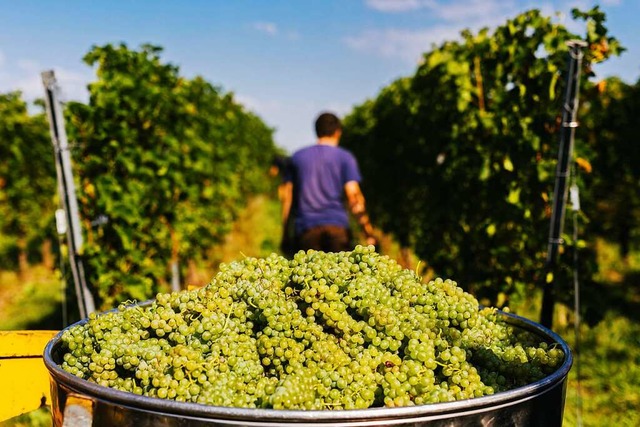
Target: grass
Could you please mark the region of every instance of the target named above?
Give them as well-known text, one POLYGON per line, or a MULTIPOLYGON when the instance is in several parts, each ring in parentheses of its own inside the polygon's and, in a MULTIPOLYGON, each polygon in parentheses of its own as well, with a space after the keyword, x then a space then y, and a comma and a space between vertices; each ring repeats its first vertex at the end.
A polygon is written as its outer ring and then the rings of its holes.
POLYGON ((262 257, 278 251, 282 229, 279 221, 280 215, 280 207, 277 201, 264 196, 259 196, 250 200, 245 209, 234 225, 232 230, 227 236, 223 244, 212 248, 209 252, 209 267, 212 273, 218 270, 220 264, 232 261, 245 256, 262 257))
POLYGON ((565 421, 568 426, 577 425, 580 417, 584 426, 640 426, 640 254, 636 252, 625 260, 621 260, 616 246, 603 241, 597 241, 599 273, 596 278, 598 288, 585 291, 584 307, 593 314, 584 318, 578 334, 568 326, 560 332, 577 352, 569 380, 565 421))
POLYGON ((24 330, 47 329, 57 330, 61 328, 63 323, 61 312, 64 297, 62 289, 62 283, 60 275, 57 271, 52 271, 40 265, 31 267, 26 278, 21 278, 16 272, 0 271, 0 330, 24 330))
POLYGON ((205 261, 197 265, 190 265, 184 287, 200 287, 209 283, 221 265, 243 257, 263 257, 278 251, 279 244, 282 231, 278 218, 280 217, 280 207, 277 201, 264 196, 257 196, 250 200, 240 216, 234 224, 232 230, 221 244, 213 247, 206 254, 205 261))
MULTIPOLYGON (((581 340, 579 352, 574 354, 575 360, 569 380, 565 420, 568 426, 577 425, 579 416, 586 426, 606 425, 621 426, 640 426, 640 324, 610 311, 602 321, 592 327, 584 324, 580 332, 581 340), (578 382, 578 369, 580 373, 580 381, 578 382)), ((575 339, 567 339, 575 350, 575 339)))
MULTIPOLYGON (((621 260, 616 247, 600 240, 597 245, 599 273, 596 278, 597 288, 583 290, 583 307, 591 314, 582 320, 579 335, 574 330, 575 316, 571 307, 557 304, 553 329, 568 342, 574 353, 574 365, 569 375, 566 397, 564 426, 640 426, 640 253, 635 253, 625 261, 621 260)), ((13 272, 0 272, 0 329, 34 329, 61 325, 60 307, 62 299, 59 276, 36 265, 27 280, 22 280, 13 272)), ((208 283, 220 264, 245 256, 263 256, 277 250, 280 235, 279 208, 277 201, 259 196, 249 202, 244 212, 223 244, 209 251, 206 263, 194 267, 190 279, 192 285, 203 285, 208 283)), ((390 238, 383 236, 381 243, 382 252, 397 260, 407 268, 416 269, 419 263, 415 255, 401 250, 390 238)), ((538 316, 541 298, 539 292, 533 292, 524 299, 511 301, 511 308, 515 313, 536 320, 538 316)), ((47 427, 48 413, 46 408, 2 424, 13 427, 32 426, 47 427)), ((428 268, 425 279, 429 278, 428 268)))
POLYGON ((0 422, 0 427, 49 427, 52 425, 51 412, 46 406, 38 409, 3 422, 0 422))

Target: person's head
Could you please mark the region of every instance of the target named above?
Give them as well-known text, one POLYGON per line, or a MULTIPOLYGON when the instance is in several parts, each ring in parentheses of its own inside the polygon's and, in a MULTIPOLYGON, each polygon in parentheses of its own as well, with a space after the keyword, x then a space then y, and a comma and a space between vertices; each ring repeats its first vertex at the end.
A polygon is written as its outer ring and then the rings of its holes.
POLYGON ((333 137, 340 137, 342 129, 342 126, 339 118, 334 114, 328 112, 324 112, 318 116, 315 125, 316 134, 318 138, 333 137))

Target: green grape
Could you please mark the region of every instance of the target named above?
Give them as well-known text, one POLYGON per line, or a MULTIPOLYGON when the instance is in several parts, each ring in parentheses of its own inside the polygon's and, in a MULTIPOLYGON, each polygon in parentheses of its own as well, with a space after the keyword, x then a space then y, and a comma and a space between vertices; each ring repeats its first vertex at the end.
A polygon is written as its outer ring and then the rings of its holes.
POLYGON ((408 406, 480 397, 534 382, 554 372, 565 359, 561 348, 541 342, 532 334, 508 326, 493 308, 481 309, 473 296, 462 291, 453 280, 436 279, 424 284, 414 271, 402 269, 394 260, 376 253, 372 247, 358 246, 351 252, 325 253, 316 251, 298 252, 291 261, 274 254, 262 259, 248 258, 223 265, 208 286, 197 290, 158 295, 149 306, 120 305, 116 311, 90 316, 86 323, 63 331, 64 354, 61 365, 64 370, 88 381, 144 396, 213 405, 252 408, 339 410, 385 406, 408 406))

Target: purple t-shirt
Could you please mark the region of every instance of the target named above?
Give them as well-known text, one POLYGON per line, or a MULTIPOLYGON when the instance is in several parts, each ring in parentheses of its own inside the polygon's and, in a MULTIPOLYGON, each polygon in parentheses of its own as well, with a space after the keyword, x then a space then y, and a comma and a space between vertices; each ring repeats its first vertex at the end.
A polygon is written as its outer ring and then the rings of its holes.
POLYGON ((357 162, 352 153, 340 147, 327 145, 316 144, 299 150, 292 156, 289 169, 284 178, 285 182, 293 182, 293 200, 292 211, 295 216, 295 230, 298 235, 313 227, 324 225, 335 225, 348 228, 349 224, 348 215, 344 205, 344 185, 350 181, 361 182, 361 177, 357 162))

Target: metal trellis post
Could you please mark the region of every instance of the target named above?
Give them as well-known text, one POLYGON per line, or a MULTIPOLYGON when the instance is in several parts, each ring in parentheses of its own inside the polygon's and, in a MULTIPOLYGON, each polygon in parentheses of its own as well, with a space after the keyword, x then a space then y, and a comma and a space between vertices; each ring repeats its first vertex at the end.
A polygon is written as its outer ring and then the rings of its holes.
POLYGON ((71 165, 71 160, 61 103, 59 95, 60 91, 53 71, 46 71, 41 74, 45 90, 45 100, 47 114, 50 126, 51 138, 54 148, 59 194, 62 206, 66 215, 68 252, 69 260, 77 298, 80 316, 85 319, 95 308, 94 300, 86 282, 81 253, 83 242, 80 224, 79 213, 71 165))
POLYGON ((548 328, 552 327, 555 300, 554 291, 554 275, 556 267, 559 247, 563 242, 562 236, 568 189, 567 183, 570 176, 570 161, 572 157, 575 133, 578 124, 576 120, 578 107, 580 74, 583 55, 582 49, 588 44, 581 40, 573 40, 568 42, 569 52, 568 71, 566 81, 565 98, 563 106, 561 134, 555 185, 553 199, 553 208, 550 223, 547 258, 545 263, 544 286, 540 323, 548 328))

